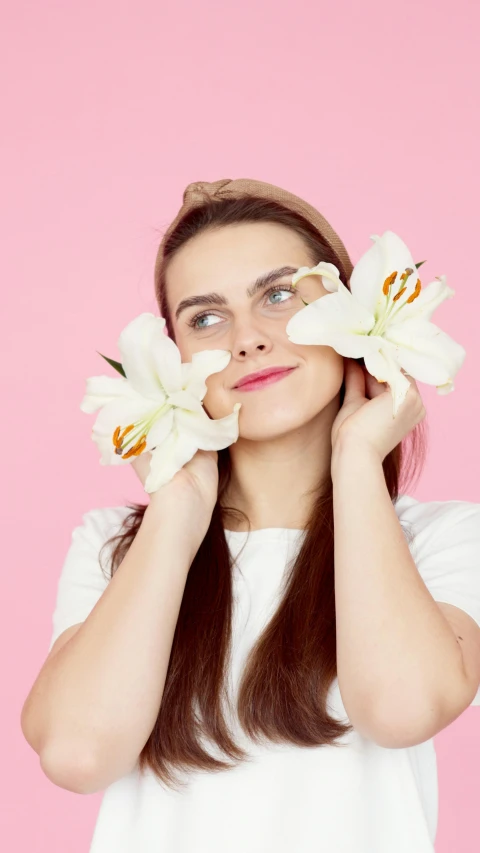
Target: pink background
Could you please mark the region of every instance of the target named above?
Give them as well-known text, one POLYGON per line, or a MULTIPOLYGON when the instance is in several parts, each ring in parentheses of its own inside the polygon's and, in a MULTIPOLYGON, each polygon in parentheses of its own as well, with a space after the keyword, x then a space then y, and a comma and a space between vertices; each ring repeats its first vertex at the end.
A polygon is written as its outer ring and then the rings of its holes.
MULTIPOLYGON (((106 371, 97 349, 117 359, 117 334, 137 313, 157 310, 152 289, 153 261, 161 232, 177 212, 185 185, 192 180, 250 177, 282 185, 318 206, 343 238, 354 262, 372 244, 368 235, 392 228, 406 241, 429 279, 444 272, 457 295, 439 308, 432 319, 468 350, 453 395, 440 398, 432 387, 420 385, 428 411, 430 447, 425 473, 414 495, 422 500, 478 500, 479 332, 478 252, 479 6, 472 0, 353 0, 324 3, 261 0, 188 2, 29 2, 17 0, 3 9, 1 176, 3 286, 2 290, 2 519, 8 519, 2 536, 3 612, 0 624, 5 661, 2 678, 2 848, 18 853, 84 853, 88 848, 102 794, 81 797, 50 784, 22 734, 19 721, 22 704, 47 654, 58 577, 73 528, 87 509, 144 499, 133 471, 100 467, 98 452, 89 435, 94 418, 79 412, 86 377, 106 371)), ((479 708, 470 708, 436 738, 441 793, 437 853, 473 853, 478 850, 478 793, 480 789, 479 708)))

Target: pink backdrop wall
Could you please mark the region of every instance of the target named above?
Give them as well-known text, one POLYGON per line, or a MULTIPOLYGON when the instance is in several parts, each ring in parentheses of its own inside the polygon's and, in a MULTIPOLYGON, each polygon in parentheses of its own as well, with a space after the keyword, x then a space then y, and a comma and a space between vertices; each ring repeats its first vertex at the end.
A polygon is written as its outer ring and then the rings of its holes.
MULTIPOLYGON (((2 237, 2 482, 2 689, 2 849, 24 853, 83 853, 87 851, 102 794, 79 796, 54 786, 42 773, 37 756, 22 737, 19 720, 22 704, 47 654, 57 580, 73 528, 87 509, 144 499, 133 471, 101 467, 90 433, 92 417, 79 412, 85 378, 105 371, 97 349, 116 358, 118 332, 140 311, 157 311, 151 284, 158 237, 180 206, 182 190, 189 181, 250 177, 282 185, 318 206, 342 236, 355 262, 371 243, 368 235, 392 228, 403 237, 430 277, 444 273, 457 295, 438 309, 433 320, 466 348, 468 354, 452 395, 440 398, 430 386, 419 385, 428 410, 430 449, 424 475, 414 494, 421 500, 456 499, 480 501, 478 439, 479 414, 478 252, 479 6, 472 0, 338 0, 334 3, 285 0, 138 2, 17 2, 3 5, 1 174, 2 237)), ((478 852, 478 792, 480 788, 480 709, 473 707, 436 737, 441 792, 437 853, 478 852)))

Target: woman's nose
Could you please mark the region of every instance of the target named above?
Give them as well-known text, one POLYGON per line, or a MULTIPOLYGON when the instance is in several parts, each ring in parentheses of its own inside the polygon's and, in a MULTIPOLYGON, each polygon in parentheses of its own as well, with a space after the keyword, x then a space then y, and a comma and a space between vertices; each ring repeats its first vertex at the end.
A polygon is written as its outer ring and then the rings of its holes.
POLYGON ((241 332, 239 331, 235 336, 232 347, 232 352, 235 357, 244 357, 253 355, 259 352, 268 352, 271 348, 271 342, 268 336, 264 333, 257 329, 253 328, 248 329, 244 328, 241 332))

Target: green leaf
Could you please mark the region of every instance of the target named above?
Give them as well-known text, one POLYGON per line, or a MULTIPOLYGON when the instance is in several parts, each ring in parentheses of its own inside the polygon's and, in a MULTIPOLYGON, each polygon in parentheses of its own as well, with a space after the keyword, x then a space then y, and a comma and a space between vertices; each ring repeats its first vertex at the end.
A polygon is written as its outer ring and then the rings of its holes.
POLYGON ((424 263, 426 262, 425 260, 423 261, 415 264, 415 265, 417 269, 424 263))
POLYGON ((101 355, 108 363, 124 377, 126 378, 126 374, 125 373, 122 364, 119 362, 109 358, 105 356, 101 353, 98 350, 97 353, 101 355))

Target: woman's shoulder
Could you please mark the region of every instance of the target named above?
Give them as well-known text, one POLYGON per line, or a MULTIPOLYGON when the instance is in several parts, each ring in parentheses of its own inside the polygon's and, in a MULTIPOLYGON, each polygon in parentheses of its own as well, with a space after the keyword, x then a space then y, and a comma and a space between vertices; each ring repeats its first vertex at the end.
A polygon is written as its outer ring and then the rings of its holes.
POLYGON ((477 563, 480 555, 480 503, 461 499, 437 500, 420 500, 406 494, 399 496, 394 505, 400 524, 405 530, 418 556, 430 555, 443 560, 448 550, 450 562, 454 560, 459 554, 463 560, 467 559, 477 563))
POLYGON ((132 511, 130 507, 123 505, 113 505, 104 507, 94 507, 84 512, 81 517, 81 523, 74 529, 81 533, 83 538, 98 543, 114 535, 119 532, 125 520, 132 511))
POLYGON ((421 500, 407 494, 400 494, 394 504, 395 509, 399 520, 413 525, 419 529, 426 525, 432 528, 454 525, 464 519, 470 519, 474 525, 480 523, 480 502, 458 499, 430 500, 421 500))

